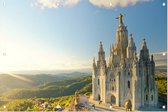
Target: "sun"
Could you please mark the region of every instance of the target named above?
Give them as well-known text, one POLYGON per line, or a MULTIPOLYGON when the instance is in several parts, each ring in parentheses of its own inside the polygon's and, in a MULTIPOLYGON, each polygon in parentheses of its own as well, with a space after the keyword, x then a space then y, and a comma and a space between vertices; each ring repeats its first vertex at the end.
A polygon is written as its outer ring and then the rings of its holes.
POLYGON ((165 56, 167 54, 165 52, 161 55, 165 56))

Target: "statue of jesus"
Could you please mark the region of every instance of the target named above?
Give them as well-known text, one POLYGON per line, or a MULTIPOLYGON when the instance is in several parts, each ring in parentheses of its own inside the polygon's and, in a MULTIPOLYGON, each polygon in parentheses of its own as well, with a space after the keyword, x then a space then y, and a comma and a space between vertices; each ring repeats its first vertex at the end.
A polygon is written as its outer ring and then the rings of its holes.
POLYGON ((120 15, 115 19, 119 19, 119 24, 122 25, 123 25, 123 20, 122 19, 124 15, 125 17, 125 14, 121 14, 120 12, 120 15))

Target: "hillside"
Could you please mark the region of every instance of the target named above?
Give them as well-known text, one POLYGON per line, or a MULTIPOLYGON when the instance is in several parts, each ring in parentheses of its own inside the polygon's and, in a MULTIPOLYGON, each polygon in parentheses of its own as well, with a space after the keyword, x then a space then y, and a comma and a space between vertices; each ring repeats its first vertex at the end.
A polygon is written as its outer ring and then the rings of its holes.
POLYGON ((74 94, 76 90, 78 90, 83 93, 90 92, 91 92, 91 78, 90 76, 82 78, 74 79, 73 79, 61 81, 49 83, 40 86, 32 89, 15 89, 8 92, 6 92, 2 95, 1 99, 20 99, 36 97, 37 98, 47 98, 63 96, 73 95, 74 94))
POLYGON ((56 82, 58 84, 60 81, 70 79, 75 79, 71 81, 73 81, 77 79, 78 78, 88 76, 91 74, 77 72, 73 72, 71 73, 62 73, 53 75, 47 74, 30 75, 25 75, 15 74, 15 77, 10 75, 6 74, 0 74, 0 95, 5 92, 9 91, 13 89, 25 89, 36 88, 36 87, 44 85, 48 83, 56 82), (24 81, 26 80, 19 79, 20 77, 24 79, 28 80, 30 81, 24 81), (17 75, 19 78, 16 77, 17 75))
POLYGON ((63 96, 65 97, 49 98, 37 98, 23 99, 19 99, 6 102, 3 103, 3 105, 0 101, 0 111, 54 111, 55 107, 58 105, 60 105, 62 109, 68 108, 73 100, 74 98, 74 96, 63 96), (48 104, 48 106, 46 107, 43 106, 46 104, 48 104), (6 107, 6 108, 3 107, 4 103, 6 107))
MULTIPOLYGON (((91 93, 92 86, 91 81, 91 76, 87 76, 85 77, 81 77, 63 80, 58 80, 54 82, 50 82, 42 84, 39 85, 31 89, 28 88, 24 89, 15 89, 4 93, 0 99, 0 111, 2 110, 4 111, 3 105, 5 105, 9 108, 6 110, 13 110, 18 111, 23 110, 36 111, 40 109, 41 108, 43 108, 43 110, 54 110, 54 109, 59 103, 63 109, 67 109, 70 105, 73 100, 75 91, 77 91, 77 90, 81 93, 86 94, 91 93), (47 103, 46 102, 53 105, 49 106, 51 107, 45 108, 42 107, 43 103, 47 103), (41 102, 39 103, 35 104, 37 103, 35 102, 41 102)), ((159 98, 159 102, 165 104, 167 103, 167 78, 165 78, 165 72, 157 72, 156 75, 157 75, 156 82, 158 86, 159 98)))

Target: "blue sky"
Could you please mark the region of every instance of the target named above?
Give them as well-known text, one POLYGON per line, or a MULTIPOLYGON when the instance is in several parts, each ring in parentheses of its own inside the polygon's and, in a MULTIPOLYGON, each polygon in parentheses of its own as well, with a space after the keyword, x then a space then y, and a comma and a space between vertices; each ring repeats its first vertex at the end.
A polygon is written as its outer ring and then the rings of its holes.
POLYGON ((93 57, 97 55, 99 43, 102 40, 107 58, 109 55, 109 48, 110 44, 115 43, 115 32, 118 25, 118 20, 114 19, 121 13, 125 13, 126 15, 123 20, 128 29, 129 34, 133 33, 134 40, 136 44, 138 54, 141 47, 141 42, 143 38, 146 38, 148 49, 153 53, 167 51, 167 19, 166 15, 167 5, 167 0, 132 0, 133 2, 129 0, 125 0, 125 2, 119 2, 122 0, 111 0, 107 6, 107 2, 94 0, 24 0, 0 0, 0 61, 3 70, 35 70, 74 69, 87 68, 91 67, 93 57), (162 5, 166 2, 166 6, 162 5))

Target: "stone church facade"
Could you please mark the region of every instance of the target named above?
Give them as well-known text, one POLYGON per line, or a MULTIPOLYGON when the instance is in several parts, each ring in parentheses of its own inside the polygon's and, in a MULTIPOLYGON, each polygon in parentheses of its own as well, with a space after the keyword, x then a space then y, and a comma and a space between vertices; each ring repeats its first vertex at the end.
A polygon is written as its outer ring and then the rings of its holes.
POLYGON ((116 31, 116 43, 110 47, 110 54, 109 61, 107 64, 105 58, 105 53, 104 51, 102 42, 100 42, 100 44, 98 54, 98 59, 96 64, 95 59, 96 58, 93 59, 92 82, 92 94, 93 100, 101 101, 104 103, 112 104, 120 107, 124 107, 125 103, 129 101, 129 103, 130 101, 132 106, 132 110, 137 110, 141 107, 150 106, 156 106, 158 101, 158 92, 157 87, 155 83, 155 63, 153 59, 153 55, 150 56, 149 53, 145 39, 142 40, 142 47, 140 51, 139 57, 137 57, 136 48, 133 38, 133 37, 132 33, 128 39, 128 33, 127 28, 124 24, 122 19, 124 15, 122 14, 121 13, 117 19, 119 20, 119 25, 116 31))

